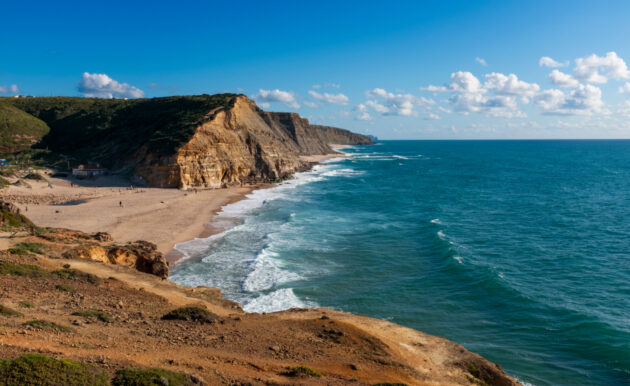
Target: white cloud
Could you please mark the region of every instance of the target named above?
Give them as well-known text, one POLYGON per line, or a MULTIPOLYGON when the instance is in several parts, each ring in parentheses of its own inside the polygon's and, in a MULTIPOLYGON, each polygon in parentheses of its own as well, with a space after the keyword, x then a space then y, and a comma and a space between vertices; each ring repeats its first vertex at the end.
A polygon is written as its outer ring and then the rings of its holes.
POLYGON ((297 102, 294 93, 289 91, 284 91, 277 89, 273 90, 269 90, 259 89, 258 93, 252 95, 252 98, 264 108, 269 108, 271 102, 279 102, 283 103, 288 107, 298 109, 301 107, 297 102))
POLYGON ((365 93, 368 98, 374 98, 365 104, 366 107, 370 107, 376 111, 384 115, 415 116, 418 114, 413 110, 416 106, 427 106, 435 103, 433 100, 422 97, 418 97, 411 94, 395 94, 387 91, 381 88, 376 88, 365 93))
POLYGON ((311 87, 314 89, 321 89, 322 86, 318 84, 316 84, 311 87))
POLYGON ((505 75, 501 73, 494 73, 485 75, 486 81, 484 85, 486 89, 493 90, 498 95, 509 95, 530 97, 540 90, 540 87, 535 83, 529 83, 518 79, 518 77, 514 74, 505 75))
POLYGON ((432 120, 439 120, 441 119, 439 115, 433 113, 429 113, 427 119, 432 120))
POLYGON ((535 104, 542 108, 546 114, 573 115, 589 115, 596 112, 602 112, 603 101, 601 99, 602 93, 600 88, 592 85, 586 85, 581 84, 567 94, 561 90, 555 89, 546 90, 538 94, 534 99, 535 104))
POLYGON ((79 91, 86 97, 107 98, 140 98, 144 96, 144 92, 137 88, 126 83, 121 83, 112 79, 107 74, 91 74, 87 72, 84 72, 78 86, 79 91))
POLYGON ((13 85, 4 86, 0 86, 0 93, 1 93, 8 94, 6 93, 14 94, 18 94, 20 91, 17 85, 13 84, 13 85))
POLYGON ((476 57, 475 60, 476 62, 485 67, 487 66, 487 63, 485 59, 478 57, 476 57))
POLYGON ((308 92, 314 99, 330 104, 347 105, 350 99, 345 95, 341 93, 337 94, 333 94, 325 93, 322 94, 312 90, 308 92))
POLYGON ((370 114, 369 115, 368 107, 364 104, 360 104, 356 106, 354 110, 358 112, 359 113, 356 118, 356 119, 361 120, 371 120, 372 118, 370 114))
POLYGON ((581 81, 588 83, 606 83, 610 79, 626 79, 630 78, 630 72, 624 60, 617 56, 616 52, 608 52, 603 58, 594 54, 587 57, 575 59, 576 65, 574 69, 574 77, 581 81))
POLYGON ((316 108, 318 107, 317 103, 309 101, 303 101, 303 104, 307 106, 308 107, 312 108, 316 108))
POLYGON ((623 86, 619 87, 619 93, 626 93, 630 94, 630 82, 626 82, 623 86))
POLYGON ((539 66, 544 67, 549 67, 554 68, 566 66, 570 63, 569 62, 565 62, 563 63, 556 61, 548 56, 544 56, 540 58, 539 62, 539 66))
POLYGON ((556 69, 554 69, 548 77, 551 82, 555 85, 562 87, 576 87, 579 83, 574 77, 569 74, 564 73, 556 69))

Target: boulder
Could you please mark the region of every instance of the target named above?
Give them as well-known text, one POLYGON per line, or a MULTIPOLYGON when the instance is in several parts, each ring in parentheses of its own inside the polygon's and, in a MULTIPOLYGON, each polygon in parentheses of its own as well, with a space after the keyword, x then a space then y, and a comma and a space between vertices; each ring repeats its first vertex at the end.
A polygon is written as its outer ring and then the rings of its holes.
POLYGON ((169 276, 169 265, 162 253, 157 250, 157 246, 150 242, 140 240, 138 241, 127 243, 127 248, 131 250, 137 257, 135 267, 139 271, 152 274, 165 279, 169 276))
POLYGON ((62 256, 69 259, 83 259, 88 260, 99 261, 107 264, 111 264, 107 251, 102 247, 94 245, 83 245, 65 252, 64 252, 62 256))

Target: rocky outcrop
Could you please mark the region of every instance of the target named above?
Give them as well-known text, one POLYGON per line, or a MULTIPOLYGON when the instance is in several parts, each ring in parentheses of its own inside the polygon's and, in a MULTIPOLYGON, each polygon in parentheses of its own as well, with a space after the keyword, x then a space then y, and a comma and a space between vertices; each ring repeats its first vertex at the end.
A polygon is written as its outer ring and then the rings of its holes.
POLYGON ((227 186, 265 182, 283 179, 296 172, 307 169, 311 164, 301 160, 300 156, 333 153, 329 143, 346 144, 369 144, 373 142, 367 137, 337 128, 313 125, 295 113, 275 113, 265 112, 258 108, 255 103, 244 96, 237 96, 232 107, 211 112, 207 120, 197 127, 192 137, 172 155, 157 154, 150 151, 148 146, 143 146, 138 152, 134 161, 136 175, 152 186, 185 188, 194 187, 218 188, 227 186))
POLYGON ((169 267, 168 263, 161 252, 157 251, 156 245, 146 241, 136 241, 123 246, 80 245, 63 253, 62 256, 68 259, 80 259, 98 261, 107 264, 120 265, 132 267, 141 272, 148 273, 166 279, 169 274, 169 267))

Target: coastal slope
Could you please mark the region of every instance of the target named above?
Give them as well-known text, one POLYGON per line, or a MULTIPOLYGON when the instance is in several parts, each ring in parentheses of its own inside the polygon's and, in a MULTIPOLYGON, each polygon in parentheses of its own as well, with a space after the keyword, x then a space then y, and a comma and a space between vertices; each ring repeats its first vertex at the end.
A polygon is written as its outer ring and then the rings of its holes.
POLYGON ((314 125, 294 113, 265 112, 244 95, 230 94, 219 94, 130 100, 108 100, 92 98, 26 98, 4 99, 1 103, 48 125, 50 132, 42 131, 39 147, 53 151, 70 164, 98 162, 110 169, 130 172, 133 176, 151 186, 175 188, 203 187, 214 188, 272 181, 283 179, 312 165, 302 157, 335 153, 328 145, 332 143, 349 145, 374 143, 368 137, 338 128, 314 125))

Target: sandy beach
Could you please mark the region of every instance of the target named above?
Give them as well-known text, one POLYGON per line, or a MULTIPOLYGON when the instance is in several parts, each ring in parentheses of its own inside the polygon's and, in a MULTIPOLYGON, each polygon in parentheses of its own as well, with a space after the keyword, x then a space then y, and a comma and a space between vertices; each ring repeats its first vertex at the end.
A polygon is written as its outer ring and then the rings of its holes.
MULTIPOLYGON (((156 244, 160 252, 164 253, 169 261, 174 262, 182 255, 173 249, 174 245, 199 237, 207 237, 218 231, 209 225, 213 217, 220 211, 223 206, 242 199, 253 190, 274 186, 269 184, 265 184, 217 189, 195 189, 188 190, 133 187, 128 180, 114 176, 99 177, 93 180, 81 180, 53 177, 40 171, 48 181, 23 180, 30 186, 13 185, 0 191, 0 199, 14 203, 32 220, 40 226, 65 228, 79 230, 86 232, 109 232, 117 242, 145 240, 156 244)), ((325 159, 342 156, 344 154, 334 153, 323 155, 301 157, 306 162, 319 162, 325 159)), ((18 178, 9 178, 13 183, 18 178)))

